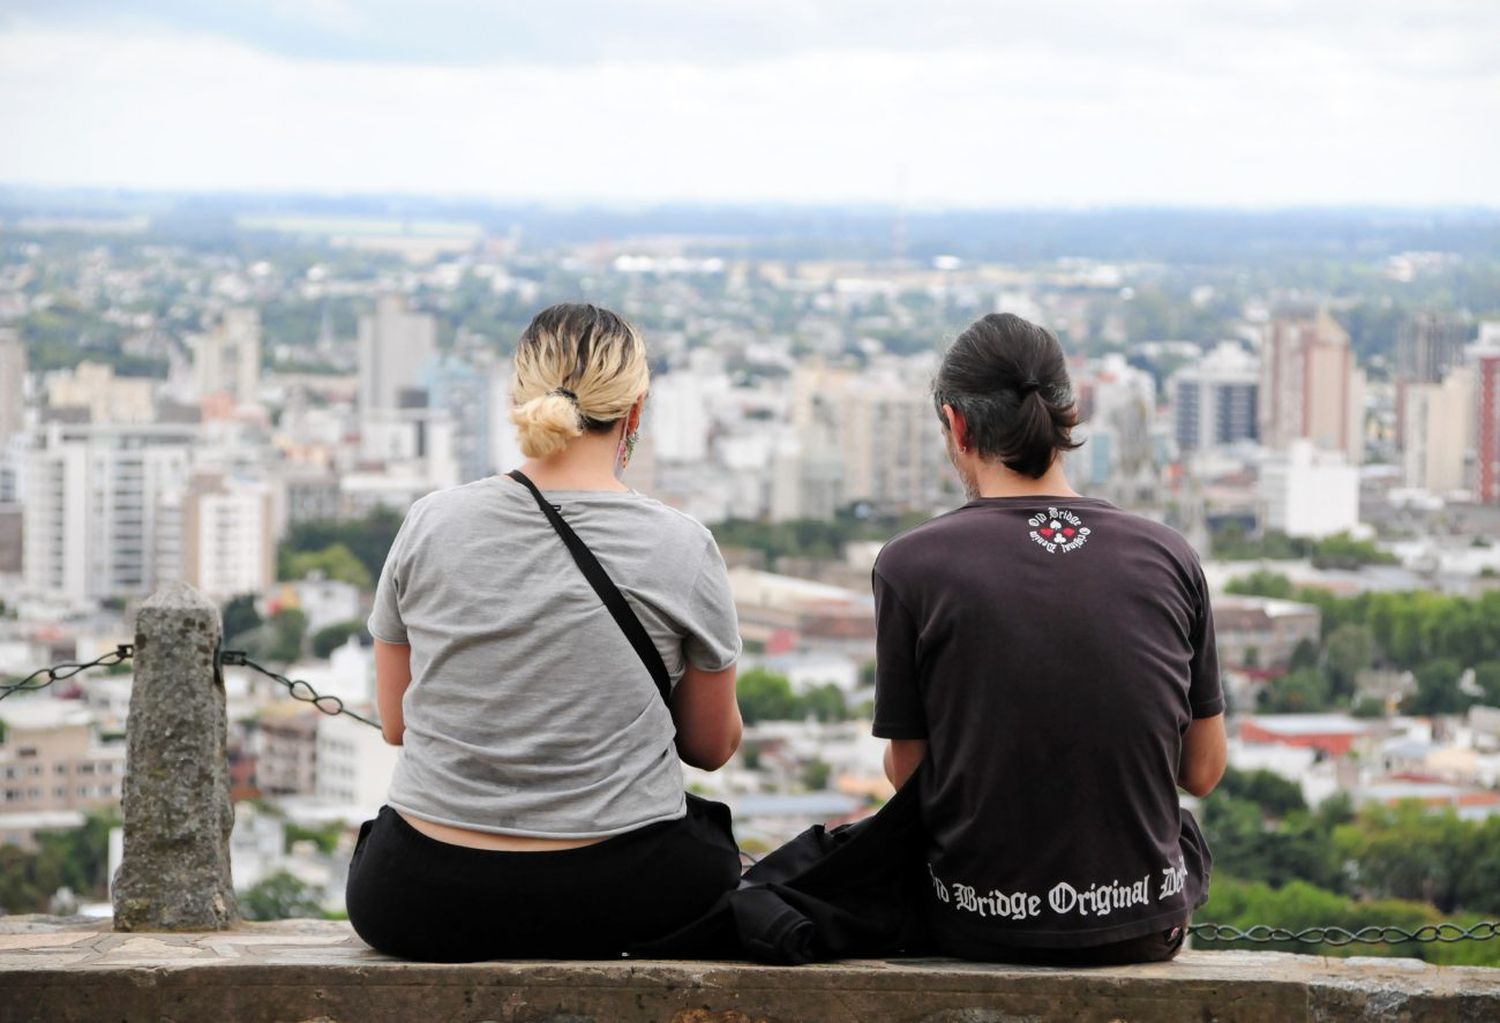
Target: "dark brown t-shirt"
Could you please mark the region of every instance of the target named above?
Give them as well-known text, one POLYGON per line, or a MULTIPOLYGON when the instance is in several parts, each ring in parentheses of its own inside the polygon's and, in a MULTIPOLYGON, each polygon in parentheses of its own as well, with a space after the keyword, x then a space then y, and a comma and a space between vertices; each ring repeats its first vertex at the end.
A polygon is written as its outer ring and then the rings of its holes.
POLYGON ((1195 552, 1176 531, 1094 498, 982 498, 915 528, 885 546, 872 573, 879 627, 875 736, 928 739, 930 753, 919 780, 929 846, 930 918, 938 932, 971 942, 1037 947, 1082 947, 1132 938, 1179 923, 1207 898, 1208 851, 1192 818, 1180 809, 1176 784, 1183 735, 1192 719, 1218 715, 1224 708, 1206 584, 1195 552))

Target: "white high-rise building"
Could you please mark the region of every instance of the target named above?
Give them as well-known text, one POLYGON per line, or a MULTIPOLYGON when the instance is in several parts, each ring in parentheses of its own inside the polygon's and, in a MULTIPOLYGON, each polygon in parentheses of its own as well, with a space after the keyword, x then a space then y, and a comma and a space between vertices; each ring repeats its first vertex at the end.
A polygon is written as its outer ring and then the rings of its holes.
POLYGON ((105 598, 147 594, 180 571, 180 515, 163 499, 186 485, 198 427, 194 424, 69 424, 52 421, 38 430, 27 456, 26 502, 23 507, 23 576, 25 592, 41 599, 81 606, 105 598))
POLYGON ((648 407, 656 457, 664 463, 701 462, 708 457, 710 432, 712 424, 708 405, 707 380, 688 369, 664 374, 653 379, 648 407))
POLYGON ((185 492, 180 493, 182 578, 218 603, 242 593, 259 593, 275 582, 275 545, 273 489, 265 482, 207 473, 195 475, 185 492))
POLYGON ((416 393, 425 389, 425 375, 428 364, 436 354, 436 323, 431 315, 409 312, 404 296, 386 295, 379 298, 374 314, 360 317, 358 340, 359 386, 358 397, 361 416, 366 418, 424 403, 416 393))
POLYGON ((1168 389, 1173 408, 1174 435, 1179 449, 1184 453, 1230 446, 1243 441, 1256 441, 1259 437, 1258 408, 1260 373, 1259 360, 1237 344, 1227 342, 1220 344, 1195 365, 1182 369, 1171 378, 1168 389))
POLYGON ((22 431, 25 424, 25 397, 26 355, 25 348, 15 331, 7 328, 0 328, 0 448, 13 435, 22 431))
POLYGON ((1475 446, 1476 402, 1476 373, 1472 367, 1450 369, 1442 383, 1412 383, 1405 387, 1403 465, 1406 485, 1441 494, 1468 489, 1468 459, 1475 446))
POLYGON ((1262 465, 1259 496, 1264 527, 1292 536, 1317 539, 1355 530, 1359 524, 1359 470, 1348 463, 1342 452, 1323 449, 1304 439, 1291 441, 1285 452, 1274 456, 1262 465))
POLYGON ((195 339, 192 344, 195 388, 200 397, 216 394, 228 394, 236 404, 249 404, 255 401, 260 382, 261 326, 258 312, 251 308, 234 308, 226 310, 220 323, 210 332, 195 339))

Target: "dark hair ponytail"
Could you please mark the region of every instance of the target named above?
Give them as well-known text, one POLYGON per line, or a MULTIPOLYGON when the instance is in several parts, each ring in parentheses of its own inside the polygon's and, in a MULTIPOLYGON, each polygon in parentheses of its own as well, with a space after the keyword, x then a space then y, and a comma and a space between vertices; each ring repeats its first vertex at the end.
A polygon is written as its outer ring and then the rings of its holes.
POLYGON ((966 329, 947 350, 934 383, 934 401, 941 419, 943 404, 951 405, 967 424, 969 442, 983 457, 999 459, 1007 468, 1037 479, 1046 474, 1058 452, 1079 448, 1070 435, 1079 418, 1061 346, 1050 332, 1011 313, 986 315, 966 329))

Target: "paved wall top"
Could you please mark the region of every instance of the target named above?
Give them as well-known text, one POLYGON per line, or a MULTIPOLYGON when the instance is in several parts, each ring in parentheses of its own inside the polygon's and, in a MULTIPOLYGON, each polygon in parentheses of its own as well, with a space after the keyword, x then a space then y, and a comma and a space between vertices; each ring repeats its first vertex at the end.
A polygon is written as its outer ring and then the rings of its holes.
POLYGON ((574 1023, 657 1020, 666 1023, 780 1023, 784 1021, 928 1023, 1004 1023, 1064 1019, 1093 1023, 1210 1020, 1220 1023, 1335 1020, 1500 1021, 1500 969, 1433 966, 1412 958, 1329 958, 1262 952, 1188 951, 1172 963, 1082 970, 967 963, 942 959, 843 962, 800 967, 772 967, 741 963, 638 961, 427 964, 398 961, 367 949, 342 922, 302 920, 255 924, 206 933, 115 933, 101 921, 18 916, 0 919, 0 1021, 150 1020, 331 1021, 439 1020, 574 1023))

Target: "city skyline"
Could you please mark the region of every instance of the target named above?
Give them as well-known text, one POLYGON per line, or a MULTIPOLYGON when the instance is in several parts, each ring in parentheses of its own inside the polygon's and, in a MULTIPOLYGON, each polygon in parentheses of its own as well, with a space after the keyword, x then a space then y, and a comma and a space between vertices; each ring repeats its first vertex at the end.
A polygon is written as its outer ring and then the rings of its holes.
POLYGON ((1162 1, 1143 14, 1093 2, 1054 12, 946 1, 923 14, 837 3, 809 12, 781 3, 697 9, 664 0, 625 13, 582 1, 533 12, 452 3, 426 6, 420 16, 388 3, 277 4, 252 13, 225 5, 12 3, 0 18, 0 131, 21 142, 0 155, 0 181, 32 185, 163 189, 448 194, 545 201, 663 201, 884 202, 999 207, 1156 204, 1249 207, 1326 204, 1500 205, 1500 139, 1480 126, 1500 122, 1500 73, 1482 50, 1500 27, 1500 9, 1456 1, 1412 12, 1396 4, 1257 4, 1232 12, 1162 1))

